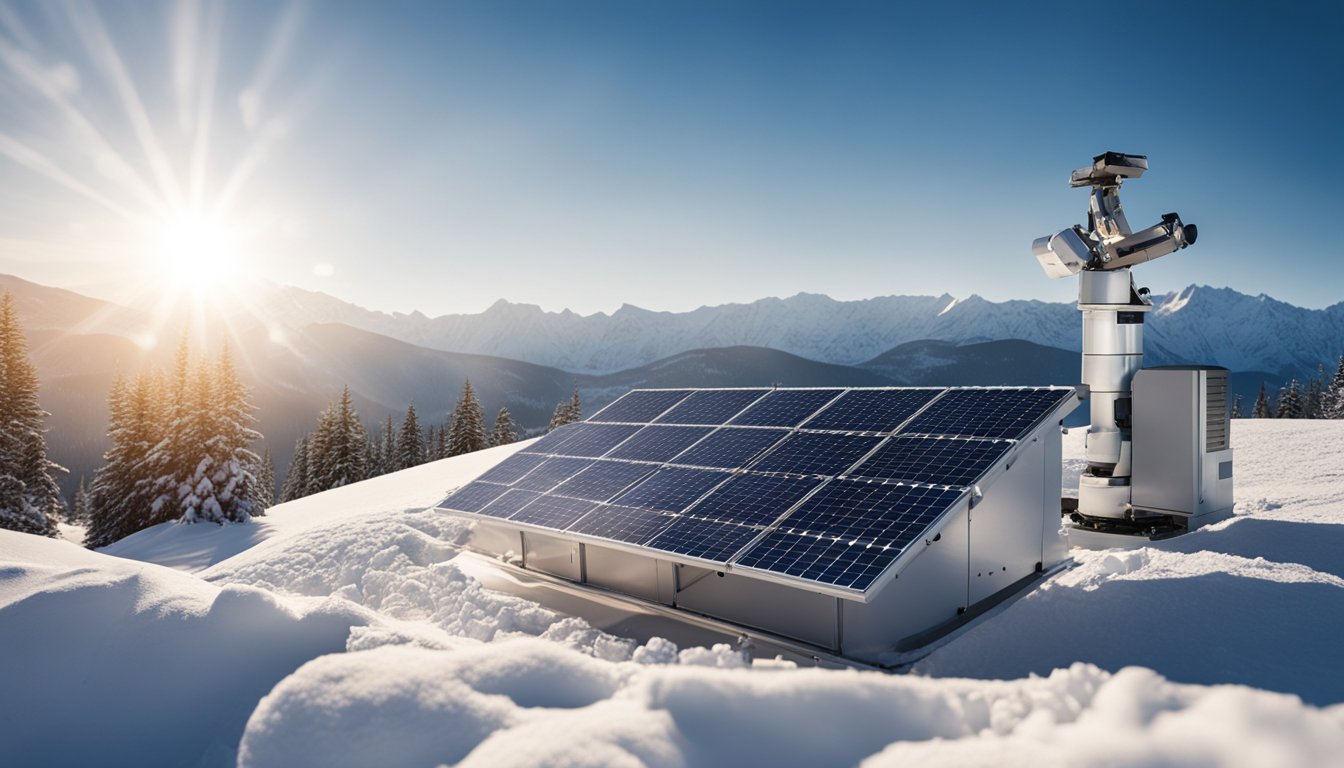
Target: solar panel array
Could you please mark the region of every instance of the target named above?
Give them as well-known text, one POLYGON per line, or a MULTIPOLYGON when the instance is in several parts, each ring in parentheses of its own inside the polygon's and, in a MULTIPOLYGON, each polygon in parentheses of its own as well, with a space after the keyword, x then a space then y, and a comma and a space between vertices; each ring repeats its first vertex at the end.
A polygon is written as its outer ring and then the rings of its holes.
POLYGON ((440 508, 574 536, 632 545, 685 561, 766 573, 850 592, 864 592, 913 543, 1074 391, 1068 388, 801 389, 634 390, 587 420, 558 428, 449 496, 440 508))

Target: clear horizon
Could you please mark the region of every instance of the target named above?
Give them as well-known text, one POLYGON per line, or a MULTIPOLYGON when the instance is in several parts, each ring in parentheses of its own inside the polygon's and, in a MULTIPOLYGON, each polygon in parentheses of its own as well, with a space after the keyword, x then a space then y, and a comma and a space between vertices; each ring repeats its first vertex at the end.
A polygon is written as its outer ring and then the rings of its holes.
POLYGON ((1327 227, 1344 161, 1328 153, 1344 113, 1344 91, 1332 47, 1344 27, 1344 8, 1137 4, 1116 10, 1039 3, 1022 9, 975 3, 951 8, 896 8, 880 3, 517 3, 113 3, 0 3, 0 90, 9 106, 0 124, 0 272, 116 300, 141 302, 161 279, 211 287, 253 276, 321 291, 371 310, 432 315, 479 313, 499 299, 586 315, 632 305, 661 312, 817 292, 842 301, 897 294, 1071 301, 1074 283, 1046 279, 1030 254, 1030 240, 1085 219, 1086 194, 1067 188, 1067 173, 1104 149, 1148 153, 1152 170, 1123 191, 1130 221, 1138 228, 1173 210, 1201 228, 1197 245, 1135 271, 1157 295, 1207 283, 1317 309, 1342 300, 1336 284, 1318 279, 1341 254, 1327 227), (229 272, 179 259, 203 252, 234 261, 229 272), (1078 40, 1118 40, 1091 54, 1078 40))

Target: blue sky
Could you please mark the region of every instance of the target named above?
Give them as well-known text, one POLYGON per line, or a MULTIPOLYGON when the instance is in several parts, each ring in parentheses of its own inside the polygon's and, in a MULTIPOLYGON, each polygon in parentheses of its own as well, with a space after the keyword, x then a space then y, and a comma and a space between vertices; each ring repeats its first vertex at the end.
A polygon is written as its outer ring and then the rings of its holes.
POLYGON ((1204 282, 1318 307, 1340 302, 1341 250, 1334 226, 1340 202, 1344 13, 1339 4, 1123 3, 348 2, 276 3, 5 3, 0 24, 0 271, 111 296, 128 275, 163 267, 151 254, 181 212, 206 212, 227 235, 240 272, 318 289, 373 308, 435 314, 479 311, 501 298, 584 312, 611 311, 626 302, 662 311, 809 291, 850 299, 898 293, 1069 300, 1073 281, 1049 281, 1030 256, 1031 239, 1084 220, 1086 194, 1066 187, 1068 172, 1107 148, 1149 154, 1152 170, 1123 191, 1130 223, 1145 227, 1173 209, 1201 228, 1198 245, 1135 271, 1156 293, 1204 282))

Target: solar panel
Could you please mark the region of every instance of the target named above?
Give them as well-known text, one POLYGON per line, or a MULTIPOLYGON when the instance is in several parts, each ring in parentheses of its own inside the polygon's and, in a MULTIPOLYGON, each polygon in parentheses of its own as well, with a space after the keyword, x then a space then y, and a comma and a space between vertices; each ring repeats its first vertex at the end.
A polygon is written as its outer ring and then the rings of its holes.
POLYGON ((598 504, 590 501, 550 495, 543 495, 514 514, 510 519, 519 522, 562 531, 584 515, 596 508, 598 504))
POLYGON ((740 426, 753 426, 796 427, 826 404, 844 391, 840 389, 823 389, 819 390, 776 390, 771 392, 744 412, 731 420, 730 424, 740 426))
POLYGON ((548 448, 548 454, 596 458, 603 455, 638 431, 638 426, 623 424, 578 423, 576 429, 570 430, 565 440, 548 448))
POLYGON ((542 496, 541 492, 512 489, 506 492, 480 510, 478 514, 504 519, 512 516, 528 504, 542 496))
POLYGON ((785 437, 789 431, 781 429, 760 429, 725 427, 712 433, 702 440, 670 460, 673 464, 731 469, 740 468, 785 437))
POLYGON ((691 560, 792 578, 843 591, 864 591, 974 484, 1073 392, 1068 389, 1031 388, 893 389, 827 389, 645 390, 628 393, 585 422, 560 427, 445 499, 443 508, 571 534, 619 542, 691 560))
POLYGON ((731 476, 727 473, 715 471, 679 468, 667 468, 661 470, 616 498, 613 503, 621 505, 672 513, 680 513, 711 489, 731 476))
POLYGON ((757 400, 769 390, 757 389, 753 390, 706 390, 695 392, 669 411, 658 418, 656 423, 671 424, 704 425, 714 426, 723 424, 757 400))
POLYGON ((736 561, 741 565, 842 587, 863 590, 963 494, 962 490, 839 479, 827 484, 736 561))
POLYGON ((863 432, 891 432, 944 390, 937 389, 908 389, 904 390, 851 390, 802 425, 804 429, 863 432))
POLYGON ((612 498, 631 485, 653 473, 658 465, 613 461, 598 461, 559 485, 554 490, 555 494, 597 501, 606 501, 612 498))
POLYGON ((602 507, 574 523, 567 529, 572 532, 634 544, 641 544, 650 539, 676 519, 674 516, 650 510, 613 505, 602 507))
POLYGON ((762 527, 708 520, 687 516, 677 518, 667 527, 645 544, 652 549, 705 560, 723 562, 729 559, 763 531, 762 527))
POLYGON ((446 508, 473 513, 477 512, 508 490, 508 486, 478 481, 474 481, 459 489, 447 497, 440 505, 446 508))
POLYGON ((887 442, 871 457, 849 473, 855 477, 945 485, 966 486, 973 483, 1016 443, 1005 440, 904 436, 898 435, 887 442))
POLYGON ((709 496, 688 510, 688 514, 703 519, 747 525, 765 525, 771 523, 822 482, 815 478, 797 478, 774 475, 758 475, 749 473, 735 476, 709 496))
POLYGON ((712 431, 712 427, 674 426, 645 426, 605 457, 609 458, 655 462, 666 462, 712 431))
POLYGON ((763 472, 783 472, 808 475, 837 475, 845 471, 880 442, 881 437, 835 434, 805 433, 794 433, 753 465, 750 469, 763 472))
POLYGON ((647 423, 652 421, 659 415, 676 404, 690 394, 691 390, 635 390, 618 399, 588 420, 592 422, 616 422, 647 423))
POLYGON ((572 458, 551 458, 514 483, 513 487, 524 490, 547 491, 591 465, 591 460, 572 458))
POLYGON ((481 481, 504 484, 510 484, 515 482, 544 462, 547 457, 526 453, 515 453, 477 479, 481 481))
POLYGON ((932 434, 1019 439, 1032 429, 1049 412, 1073 395, 1073 389, 970 389, 950 390, 901 431, 907 434, 932 434))

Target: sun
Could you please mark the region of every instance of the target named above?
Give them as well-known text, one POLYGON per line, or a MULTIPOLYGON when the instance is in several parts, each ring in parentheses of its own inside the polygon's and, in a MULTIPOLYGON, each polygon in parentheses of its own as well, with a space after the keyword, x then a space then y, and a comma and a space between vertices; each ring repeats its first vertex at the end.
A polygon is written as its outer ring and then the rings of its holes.
POLYGON ((197 214, 183 214, 165 220, 157 234, 156 253, 159 275, 167 282, 182 287, 201 289, 224 282, 232 282, 238 277, 239 263, 237 235, 221 221, 197 214))

